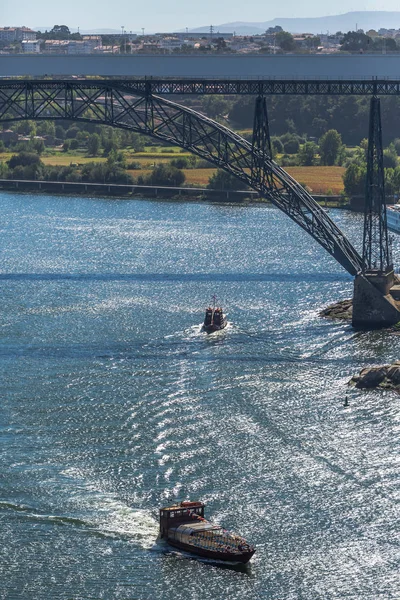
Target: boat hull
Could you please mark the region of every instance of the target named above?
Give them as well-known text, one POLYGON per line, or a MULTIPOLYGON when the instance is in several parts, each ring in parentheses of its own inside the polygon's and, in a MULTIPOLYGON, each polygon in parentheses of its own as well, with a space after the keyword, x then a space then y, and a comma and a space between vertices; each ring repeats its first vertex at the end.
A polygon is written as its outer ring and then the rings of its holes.
POLYGON ((248 552, 244 552, 240 554, 236 553, 220 552, 205 549, 187 544, 167 538, 167 543, 172 546, 194 555, 203 557, 211 560, 215 560, 246 564, 254 554, 255 550, 248 552))
POLYGON ((388 206, 386 211, 387 215, 387 226, 389 230, 399 234, 400 232, 400 211, 397 209, 388 206))
POLYGON ((225 321, 222 325, 218 326, 214 325, 215 324, 207 325, 203 325, 203 330, 208 333, 210 333, 221 330, 225 328, 227 324, 225 321))

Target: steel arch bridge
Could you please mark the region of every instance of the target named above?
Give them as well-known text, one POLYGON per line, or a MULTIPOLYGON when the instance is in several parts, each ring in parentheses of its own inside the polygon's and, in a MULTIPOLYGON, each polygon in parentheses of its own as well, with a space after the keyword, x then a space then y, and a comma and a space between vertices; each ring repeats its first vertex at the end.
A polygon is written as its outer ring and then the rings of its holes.
POLYGON ((65 81, 43 80, 13 80, 0 82, 0 122, 27 120, 66 120, 87 122, 112 126, 146 135, 179 146, 208 161, 232 175, 256 191, 285 213, 308 233, 351 274, 355 275, 362 270, 362 258, 337 226, 304 188, 271 159, 267 116, 264 97, 258 95, 253 144, 229 129, 191 109, 152 94, 151 86, 140 92, 132 92, 129 83, 91 80, 65 81))

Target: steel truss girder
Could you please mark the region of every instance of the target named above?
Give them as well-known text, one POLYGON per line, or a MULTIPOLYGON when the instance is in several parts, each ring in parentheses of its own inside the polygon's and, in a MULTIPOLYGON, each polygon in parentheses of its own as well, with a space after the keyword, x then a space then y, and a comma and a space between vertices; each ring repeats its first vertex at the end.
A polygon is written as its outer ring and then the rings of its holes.
POLYGON ((253 127, 252 148, 252 159, 251 180, 256 183, 260 182, 265 186, 271 187, 272 183, 269 178, 269 173, 264 167, 266 158, 272 159, 272 155, 266 99, 264 96, 257 96, 255 106, 253 127))
POLYGON ((37 79, 27 82, 17 79, 1 79, 0 84, 0 89, 21 89, 30 82, 32 89, 37 90, 42 86, 46 89, 68 86, 72 89, 83 85, 87 90, 91 89, 106 88, 111 85, 115 89, 136 95, 212 95, 216 94, 231 95, 254 95, 258 96, 275 95, 344 95, 395 96, 400 95, 400 80, 379 79, 363 80, 345 80, 257 79, 244 79, 240 80, 228 79, 175 79, 171 78, 155 79, 114 79, 92 80, 43 80, 37 79))
POLYGON ((364 219, 363 254, 363 272, 374 270, 388 272, 393 270, 393 266, 387 226, 384 178, 383 152, 380 105, 380 99, 372 96, 370 104, 369 137, 368 141, 367 162, 366 193, 364 219))
POLYGON ((218 123, 190 109, 162 98, 146 93, 138 97, 109 81, 105 84, 97 81, 58 82, 50 80, 45 82, 16 82, 8 88, 0 83, 0 122, 27 119, 68 120, 89 122, 108 125, 148 135, 182 147, 233 175, 268 199, 308 233, 353 276, 362 269, 362 259, 352 245, 326 213, 314 200, 306 190, 273 161, 269 154, 218 123))

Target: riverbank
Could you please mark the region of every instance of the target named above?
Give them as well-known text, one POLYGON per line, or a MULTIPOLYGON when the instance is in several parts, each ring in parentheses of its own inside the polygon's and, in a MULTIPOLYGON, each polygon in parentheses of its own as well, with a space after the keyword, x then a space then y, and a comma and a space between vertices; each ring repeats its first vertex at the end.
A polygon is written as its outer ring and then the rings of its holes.
MULTIPOLYGON (((28 192, 32 193, 71 194, 98 196, 122 196, 126 197, 138 195, 151 198, 190 199, 203 200, 250 202, 267 201, 259 197, 257 192, 250 190, 215 190, 198 187, 185 187, 155 186, 128 184, 93 183, 26 180, 18 180, 0 179, 0 189, 6 191, 28 192)), ((331 208, 348 208, 342 196, 322 195, 317 195, 313 198, 322 205, 331 208)))

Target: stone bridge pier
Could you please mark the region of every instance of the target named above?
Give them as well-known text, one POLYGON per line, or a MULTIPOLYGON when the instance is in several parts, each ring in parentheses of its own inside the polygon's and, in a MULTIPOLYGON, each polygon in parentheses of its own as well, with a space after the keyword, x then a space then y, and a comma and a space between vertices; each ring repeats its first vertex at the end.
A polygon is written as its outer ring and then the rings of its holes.
POLYGON ((383 273, 376 271, 369 273, 367 272, 357 275, 354 282, 353 309, 352 323, 354 327, 362 329, 371 329, 392 326, 400 321, 400 283, 393 270, 389 272, 383 273))

